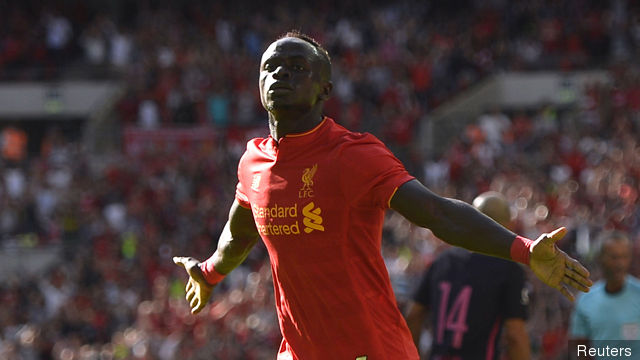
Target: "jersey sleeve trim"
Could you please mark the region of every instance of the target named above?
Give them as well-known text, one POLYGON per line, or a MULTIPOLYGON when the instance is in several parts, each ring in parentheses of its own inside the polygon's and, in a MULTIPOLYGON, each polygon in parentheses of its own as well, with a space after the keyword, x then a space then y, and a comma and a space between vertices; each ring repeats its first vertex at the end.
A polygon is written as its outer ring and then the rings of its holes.
POLYGON ((403 179, 403 180, 399 185, 395 187, 393 191, 390 195, 387 201, 387 207, 390 208, 391 208, 391 201, 399 188, 401 186, 410 181, 415 179, 416 178, 412 176, 407 174, 409 176, 405 179, 403 179))
POLYGON ((235 197, 239 205, 244 208, 251 210, 251 206, 249 201, 245 198, 241 198, 236 192, 236 197, 235 197))
POLYGON ((399 187, 400 186, 396 186, 392 193, 391 194, 387 202, 387 207, 390 208, 391 208, 391 201, 393 198, 399 187))

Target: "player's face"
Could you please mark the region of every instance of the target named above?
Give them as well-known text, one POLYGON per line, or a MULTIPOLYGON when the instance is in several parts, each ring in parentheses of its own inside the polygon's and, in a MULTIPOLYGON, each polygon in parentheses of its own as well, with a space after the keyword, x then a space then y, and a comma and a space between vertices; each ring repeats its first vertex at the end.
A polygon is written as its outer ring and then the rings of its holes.
POLYGON ((319 56, 312 45, 300 39, 294 38, 283 38, 271 44, 264 53, 261 60, 259 81, 261 101, 267 111, 298 108, 302 110, 311 108, 321 99, 323 92, 322 80, 320 73, 321 68, 319 56))
POLYGON ((632 250, 628 243, 620 242, 609 242, 604 245, 602 250, 601 261, 603 272, 606 279, 615 280, 622 280, 627 273, 630 267, 632 250))

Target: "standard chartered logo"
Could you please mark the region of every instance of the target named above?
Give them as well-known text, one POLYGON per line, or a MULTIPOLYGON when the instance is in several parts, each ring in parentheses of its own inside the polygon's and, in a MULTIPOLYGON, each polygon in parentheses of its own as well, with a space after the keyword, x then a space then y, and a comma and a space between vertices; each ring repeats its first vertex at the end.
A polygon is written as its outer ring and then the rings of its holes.
MULTIPOLYGON (((252 210, 255 220, 262 219, 262 224, 257 222, 256 225, 260 234, 269 236, 276 235, 298 235, 301 231, 298 218, 298 203, 291 206, 281 206, 277 204, 267 207, 260 207, 252 204, 252 210)), ((324 231, 322 212, 321 208, 315 206, 314 202, 311 202, 302 208, 302 218, 303 231, 308 234, 314 231, 324 231)))
POLYGON ((302 212, 304 217, 303 223, 305 226, 304 232, 309 233, 315 230, 320 231, 324 231, 324 226, 322 225, 323 219, 320 215, 322 210, 318 207, 314 209, 315 206, 313 202, 311 202, 304 207, 302 212))

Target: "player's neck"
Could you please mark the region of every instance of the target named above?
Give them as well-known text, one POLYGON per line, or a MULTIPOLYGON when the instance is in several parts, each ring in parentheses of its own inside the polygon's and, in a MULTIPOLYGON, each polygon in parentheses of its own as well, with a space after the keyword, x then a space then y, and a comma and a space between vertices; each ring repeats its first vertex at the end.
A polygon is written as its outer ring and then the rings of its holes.
POLYGON ((287 135, 303 133, 311 130, 323 121, 323 117, 320 111, 313 111, 303 114, 296 112, 279 111, 279 113, 269 112, 269 125, 271 137, 278 142, 287 135))
POLYGON ((608 279, 606 282, 605 287, 605 291, 610 294, 614 294, 618 293, 623 290, 625 282, 624 278, 620 279, 608 279))

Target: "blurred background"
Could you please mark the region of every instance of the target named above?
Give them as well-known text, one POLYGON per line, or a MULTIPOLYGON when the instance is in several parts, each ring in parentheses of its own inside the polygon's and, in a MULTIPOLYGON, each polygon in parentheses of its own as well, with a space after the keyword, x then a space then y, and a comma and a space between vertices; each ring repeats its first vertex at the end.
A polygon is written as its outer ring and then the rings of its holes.
MULTIPOLYGON (((470 201, 482 191, 495 190, 508 196, 517 232, 530 238, 563 225, 571 230, 560 246, 588 266, 596 280, 599 276, 594 254, 599 233, 610 228, 626 231, 634 243, 634 258, 640 255, 640 71, 640 0, 526 0, 370 1, 270 2, 176 1, 0 0, 0 359, 274 359, 281 338, 275 314, 269 262, 262 244, 216 290, 213 303, 199 316, 190 315, 184 296, 185 273, 170 261, 173 255, 191 255, 205 260, 214 249, 234 195, 237 162, 249 138, 268 135, 266 116, 258 98, 257 71, 262 50, 282 33, 295 28, 312 35, 329 50, 333 63, 334 93, 325 112, 350 130, 371 132, 383 140, 406 165, 409 171, 439 194, 470 201)), ((422 273, 444 246, 428 230, 417 228, 390 211, 383 235, 383 251, 400 307, 405 304, 422 273)), ((557 292, 531 279, 531 312, 528 327, 534 359, 566 359, 568 318, 573 306, 557 292)), ((636 260, 631 273, 640 275, 636 260)))

